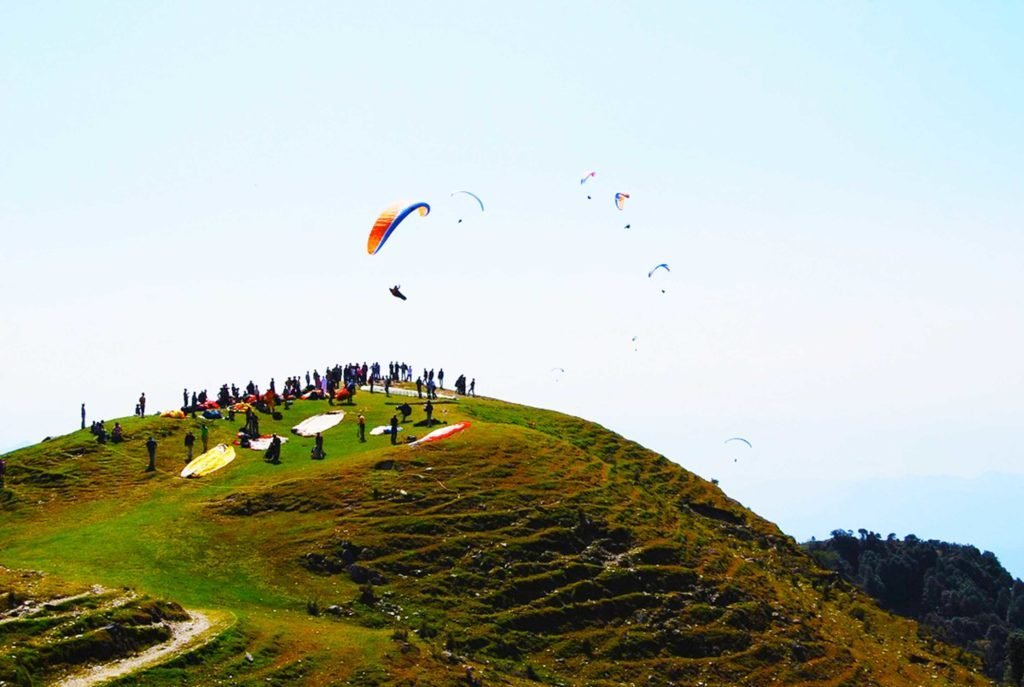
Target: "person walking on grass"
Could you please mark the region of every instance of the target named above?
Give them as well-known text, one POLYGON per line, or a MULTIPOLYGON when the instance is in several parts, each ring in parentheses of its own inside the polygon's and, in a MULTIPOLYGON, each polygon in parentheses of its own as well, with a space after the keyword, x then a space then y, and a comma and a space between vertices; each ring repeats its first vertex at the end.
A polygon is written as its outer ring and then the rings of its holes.
POLYGON ((365 443, 366 439, 365 429, 366 425, 366 421, 364 416, 361 412, 358 417, 358 433, 359 441, 365 443))
POLYGON ((144 391, 140 396, 138 403, 139 407, 139 416, 144 418, 145 414, 146 399, 144 391))
POLYGON ((157 446, 157 442, 152 435, 150 436, 145 444, 148 453, 149 461, 146 471, 149 472, 155 471, 155 454, 157 446))
POLYGON ((209 432, 207 424, 202 424, 200 429, 201 435, 201 439, 204 453, 208 451, 208 444, 209 432))
POLYGON ((390 426, 391 444, 394 445, 397 443, 398 423, 397 415, 393 414, 390 420, 390 426))
POLYGON ((184 445, 187 451, 186 464, 192 461, 193 457, 193 448, 195 441, 195 437, 192 431, 188 430, 184 438, 184 445))

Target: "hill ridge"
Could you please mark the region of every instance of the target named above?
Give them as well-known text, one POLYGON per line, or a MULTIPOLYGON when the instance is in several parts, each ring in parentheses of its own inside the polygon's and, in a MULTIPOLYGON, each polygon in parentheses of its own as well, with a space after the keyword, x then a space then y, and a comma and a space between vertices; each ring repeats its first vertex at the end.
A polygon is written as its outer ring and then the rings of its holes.
MULTIPOLYGON (((239 625, 201 652, 199 663, 177 661, 118 684, 176 684, 173 680, 220 679, 229 672, 239 684, 467 684, 562 684, 849 685, 985 684, 973 659, 939 643, 919 639, 916 624, 886 613, 832 572, 819 568, 793 539, 707 482, 651 450, 583 419, 488 399, 463 398, 445 407, 444 422, 472 420, 471 429, 441 443, 413 448, 390 445, 387 436, 359 442, 351 413, 325 435, 326 460, 309 460, 313 440, 295 437, 282 447, 282 465, 266 465, 260 453, 244 450, 230 467, 194 482, 178 479, 172 466, 182 464, 180 441, 191 419, 138 418, 122 421, 131 440, 113 451, 80 431, 9 455, 9 497, 0 526, 0 564, 44 569, 58 576, 132 586, 195 607, 228 609, 239 615, 239 625), (159 435, 158 473, 145 473, 140 436, 159 435), (251 663, 237 658, 242 647, 255 658, 251 663)), ((307 401, 260 420, 263 431, 283 433, 299 420, 327 408, 324 401, 307 401)), ((382 424, 393 411, 384 395, 359 393, 352 410, 365 414, 368 425, 382 424)), ((232 440, 237 425, 222 420, 209 422, 211 442, 232 440)))

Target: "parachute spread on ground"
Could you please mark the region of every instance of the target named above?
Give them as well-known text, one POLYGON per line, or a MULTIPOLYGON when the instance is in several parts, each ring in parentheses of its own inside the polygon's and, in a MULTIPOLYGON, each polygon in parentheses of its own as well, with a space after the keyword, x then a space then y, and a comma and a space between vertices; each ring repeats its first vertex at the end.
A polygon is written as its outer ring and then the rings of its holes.
POLYGON ((727 443, 735 441, 741 442, 745 444, 752 449, 752 444, 747 439, 740 437, 733 437, 728 439, 722 443, 727 443))
POLYGON ((581 185, 586 183, 590 179, 596 176, 596 171, 586 171, 580 181, 581 185))
POLYGON ((615 205, 620 211, 624 209, 625 200, 629 199, 630 195, 626 193, 619 192, 615 194, 615 205))
POLYGON ((422 216, 428 215, 430 211, 430 206, 424 202, 411 203, 413 204, 402 203, 394 204, 381 213, 375 222, 368 237, 367 248, 369 254, 374 255, 381 249, 397 226, 410 214, 417 212, 422 216))

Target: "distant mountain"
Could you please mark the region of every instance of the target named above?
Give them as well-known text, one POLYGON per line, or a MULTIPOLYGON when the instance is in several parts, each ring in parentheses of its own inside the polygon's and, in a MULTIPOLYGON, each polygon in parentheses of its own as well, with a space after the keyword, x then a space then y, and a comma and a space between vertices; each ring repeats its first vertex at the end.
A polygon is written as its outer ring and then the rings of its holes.
POLYGON ((853 583, 876 599, 884 608, 917 620, 943 640, 964 647, 983 658, 986 674, 1000 679, 1008 674, 1008 640, 1013 633, 1024 630, 1024 582, 1011 576, 991 552, 982 552, 973 546, 954 544, 933 540, 923 541, 911 534, 902 540, 891 534, 884 538, 876 533, 861 529, 855 537, 852 531, 834 530, 829 540, 808 542, 803 546, 822 566, 835 570, 846 580, 853 583))

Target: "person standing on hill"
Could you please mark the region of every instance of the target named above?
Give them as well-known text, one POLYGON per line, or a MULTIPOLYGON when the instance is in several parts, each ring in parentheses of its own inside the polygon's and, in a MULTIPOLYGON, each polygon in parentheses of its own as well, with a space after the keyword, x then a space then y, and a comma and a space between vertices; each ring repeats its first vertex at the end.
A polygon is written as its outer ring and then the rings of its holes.
POLYGON ((201 435, 201 439, 204 453, 208 451, 208 442, 209 432, 208 428, 206 424, 202 424, 200 429, 201 435))
POLYGON ((157 446, 157 442, 152 435, 150 436, 145 444, 146 446, 149 458, 149 463, 146 469, 147 472, 155 471, 155 454, 157 446))
POLYGON ((271 440, 270 444, 265 454, 265 460, 270 463, 275 465, 280 464, 280 459, 281 439, 275 434, 271 440))
POLYGON ((139 407, 139 416, 144 418, 145 414, 146 399, 144 391, 140 396, 138 403, 139 407))
POLYGON ((472 378, 469 387, 469 391, 470 395, 474 397, 476 396, 475 391, 475 378, 472 378))
POLYGON ((390 397, 390 388, 391 380, 390 376, 385 378, 383 384, 386 397, 390 397))
POLYGON ((366 440, 365 435, 365 431, 366 421, 364 416, 361 412, 358 417, 358 433, 359 441, 365 443, 366 440))
POLYGON ((437 375, 439 387, 443 390, 444 388, 444 372, 443 368, 440 368, 437 375))
POLYGON ((398 423, 397 415, 393 414, 390 420, 390 426, 391 444, 394 445, 397 443, 398 423))
POLYGON ((432 419, 432 415, 434 407, 428 396, 428 400, 424 407, 425 412, 427 417, 427 426, 430 427, 433 423, 432 419))
POLYGON ((183 388, 183 403, 182 408, 183 410, 189 406, 189 399, 188 392, 187 388, 183 388))
POLYGON ((86 417, 86 410, 85 405, 83 402, 81 405, 81 409, 80 413, 81 417, 81 429, 85 429, 86 417))
POLYGON ((417 397, 422 399, 422 389, 423 383, 421 377, 417 377, 415 384, 416 384, 417 397))
POLYGON ((184 438, 184 446, 186 447, 187 453, 186 464, 192 461, 193 457, 193 448, 195 441, 195 437, 192 431, 188 430, 184 438))

